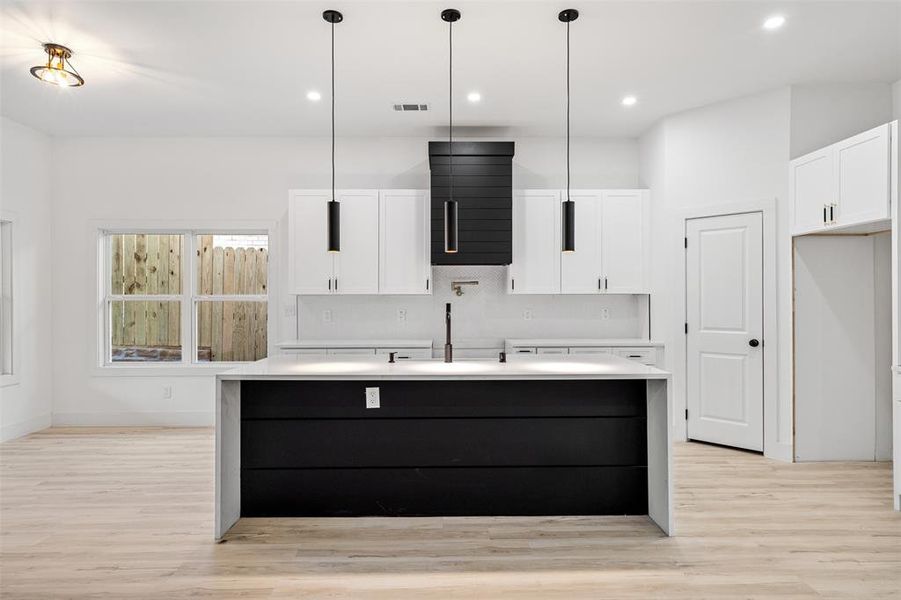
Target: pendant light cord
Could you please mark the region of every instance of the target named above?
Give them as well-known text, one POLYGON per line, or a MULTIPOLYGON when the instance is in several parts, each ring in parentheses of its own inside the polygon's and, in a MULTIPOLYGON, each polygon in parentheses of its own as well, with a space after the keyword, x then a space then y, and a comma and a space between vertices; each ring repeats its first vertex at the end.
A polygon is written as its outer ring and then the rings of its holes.
POLYGON ((566 170, 567 192, 567 200, 570 200, 570 23, 568 20, 566 23, 566 170))
POLYGON ((452 203, 454 201, 453 190, 453 186, 454 182, 453 177, 453 76, 453 52, 452 33, 453 21, 449 21, 449 26, 449 173, 450 177, 449 188, 449 198, 452 203))
POLYGON ((331 149, 332 201, 335 201, 335 54, 334 31, 335 24, 333 21, 331 24, 331 149))

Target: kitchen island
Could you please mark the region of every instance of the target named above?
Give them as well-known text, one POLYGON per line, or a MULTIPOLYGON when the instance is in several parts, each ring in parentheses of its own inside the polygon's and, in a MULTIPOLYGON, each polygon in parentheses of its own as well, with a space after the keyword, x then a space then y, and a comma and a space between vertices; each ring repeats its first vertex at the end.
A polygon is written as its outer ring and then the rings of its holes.
POLYGON ((305 360, 293 357, 264 359, 217 375, 216 416, 216 538, 222 538, 240 517, 527 515, 648 515, 666 534, 673 535, 671 453, 671 376, 664 371, 615 356, 599 356, 521 357, 505 362, 479 360, 450 362, 328 359, 305 360))

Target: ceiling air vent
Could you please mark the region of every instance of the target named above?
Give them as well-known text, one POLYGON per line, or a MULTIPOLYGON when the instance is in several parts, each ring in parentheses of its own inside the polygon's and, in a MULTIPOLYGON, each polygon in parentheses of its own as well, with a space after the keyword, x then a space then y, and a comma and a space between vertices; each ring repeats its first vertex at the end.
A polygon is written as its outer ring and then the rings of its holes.
POLYGON ((393 107, 394 111, 403 112, 413 112, 428 111, 428 104, 414 104, 406 103, 404 104, 394 104, 393 107))

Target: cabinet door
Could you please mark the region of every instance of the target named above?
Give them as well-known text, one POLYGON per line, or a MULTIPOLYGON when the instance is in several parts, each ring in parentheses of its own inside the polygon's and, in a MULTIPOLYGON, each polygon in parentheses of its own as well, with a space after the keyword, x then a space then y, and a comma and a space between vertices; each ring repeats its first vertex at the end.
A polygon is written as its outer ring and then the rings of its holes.
MULTIPOLYGON (((570 197, 575 203, 575 251, 571 253, 561 253, 561 293, 568 294, 603 293, 603 276, 601 230, 602 198, 604 194, 600 191, 586 191, 580 190, 570 192, 570 197)), ((565 191, 561 191, 561 203, 565 198, 565 191)))
POLYGON ((560 219, 561 208, 559 190, 520 190, 515 193, 513 203, 513 262, 509 269, 510 279, 510 292, 517 294, 555 294, 560 292, 560 256, 561 252, 560 219))
POLYGON ((428 193, 423 190, 384 190, 379 193, 380 220, 379 289, 380 294, 431 294, 430 226, 429 201, 428 193))
POLYGON ((603 196, 601 220, 601 254, 604 266, 602 286, 607 293, 647 293, 648 248, 647 231, 647 192, 643 190, 613 190, 604 192, 603 196))
POLYGON ((379 278, 379 211, 377 190, 340 190, 337 197, 341 203, 340 217, 341 227, 341 251, 335 254, 335 291, 340 294, 377 294, 379 278))
POLYGON ((327 202, 331 199, 330 191, 292 190, 289 194, 289 266, 291 286, 290 293, 303 295, 320 294, 327 294, 331 292, 333 273, 333 255, 327 251, 327 202))
POLYGON ((824 209, 836 202, 834 168, 834 150, 831 146, 791 161, 790 166, 790 190, 792 214, 792 234, 797 235, 821 230, 826 226, 828 219, 828 212, 824 214, 824 209))
POLYGON ((838 196, 835 220, 838 225, 846 225, 863 223, 890 218, 890 125, 883 125, 847 139, 834 145, 835 153, 838 196))

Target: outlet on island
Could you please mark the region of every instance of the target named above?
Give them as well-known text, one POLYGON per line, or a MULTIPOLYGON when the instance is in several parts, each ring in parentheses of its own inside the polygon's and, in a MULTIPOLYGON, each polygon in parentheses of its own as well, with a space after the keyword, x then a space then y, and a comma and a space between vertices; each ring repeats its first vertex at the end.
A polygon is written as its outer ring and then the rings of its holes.
POLYGON ((375 409, 380 408, 380 404, 379 387, 367 387, 365 390, 365 400, 367 409, 375 409))

